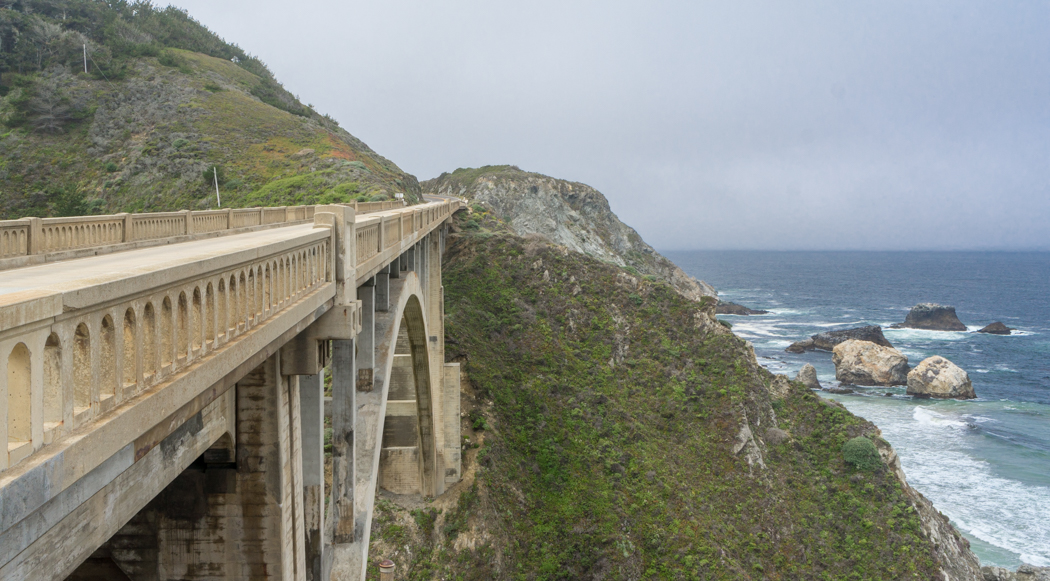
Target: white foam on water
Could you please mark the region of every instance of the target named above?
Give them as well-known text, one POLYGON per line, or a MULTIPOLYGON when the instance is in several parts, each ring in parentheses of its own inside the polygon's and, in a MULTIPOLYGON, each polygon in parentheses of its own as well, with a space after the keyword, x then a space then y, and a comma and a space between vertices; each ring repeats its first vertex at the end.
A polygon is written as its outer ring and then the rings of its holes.
POLYGON ((850 322, 838 322, 816 323, 809 323, 809 326, 824 328, 850 326, 866 324, 866 321, 852 321, 850 322))
POLYGON ((937 331, 918 329, 891 329, 884 325, 883 330, 885 335, 894 343, 899 342, 906 343, 912 341, 960 341, 968 338, 970 334, 968 331, 937 331))
POLYGON ((774 337, 787 337, 781 330, 776 328, 776 323, 772 321, 744 320, 733 320, 733 330, 738 336, 751 338, 774 337))
POLYGON ((951 412, 966 405, 953 402, 918 406, 889 398, 846 398, 839 399, 852 411, 874 422, 897 451, 910 484, 926 496, 962 530, 987 543, 1020 555, 1023 561, 1038 566, 1050 566, 1050 487, 1030 485, 996 474, 989 464, 970 455, 972 428, 963 418, 988 420, 980 416, 955 415, 951 412))

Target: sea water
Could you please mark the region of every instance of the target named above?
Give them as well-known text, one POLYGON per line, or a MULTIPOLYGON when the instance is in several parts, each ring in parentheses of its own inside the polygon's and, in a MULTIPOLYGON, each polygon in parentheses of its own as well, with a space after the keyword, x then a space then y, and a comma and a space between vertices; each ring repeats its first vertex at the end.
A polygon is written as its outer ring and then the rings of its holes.
POLYGON ((873 324, 882 325, 885 337, 915 365, 928 356, 941 355, 968 371, 978 398, 967 401, 920 400, 904 395, 904 388, 867 388, 850 395, 821 394, 840 401, 852 412, 875 423, 898 452, 909 483, 932 501, 970 541, 982 563, 1014 568, 1022 562, 1050 567, 1050 253, 906 252, 802 252, 704 251, 665 253, 686 272, 717 287, 721 299, 772 312, 761 316, 719 316, 732 324, 735 334, 752 342, 760 362, 772 372, 794 376, 805 363, 813 363, 824 386, 837 384, 830 352, 791 354, 783 350, 791 343, 819 332, 873 324), (887 328, 904 320, 909 308, 923 301, 955 306, 967 332, 943 332, 887 328), (1018 330, 1010 336, 985 335, 975 331, 996 320, 1018 330))

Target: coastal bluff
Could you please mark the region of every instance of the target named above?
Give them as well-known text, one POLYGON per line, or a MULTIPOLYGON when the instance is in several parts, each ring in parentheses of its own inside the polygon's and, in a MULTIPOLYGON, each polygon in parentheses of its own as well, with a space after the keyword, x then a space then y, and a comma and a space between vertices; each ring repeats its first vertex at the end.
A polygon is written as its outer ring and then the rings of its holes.
POLYGON ((558 179, 532 172, 524 171, 513 165, 503 165, 455 170, 419 184, 424 192, 463 198, 481 210, 490 211, 507 225, 510 230, 519 236, 538 235, 566 248, 622 267, 638 275, 654 277, 668 283, 685 296, 695 301, 718 295, 712 286, 689 275, 646 243, 637 232, 618 218, 601 192, 585 184, 558 179))

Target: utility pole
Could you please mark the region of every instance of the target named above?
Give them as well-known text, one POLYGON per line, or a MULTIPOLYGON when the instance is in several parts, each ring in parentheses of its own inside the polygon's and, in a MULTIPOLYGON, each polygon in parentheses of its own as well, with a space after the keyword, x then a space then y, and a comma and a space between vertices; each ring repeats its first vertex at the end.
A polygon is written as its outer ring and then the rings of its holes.
POLYGON ((217 179, 217 166, 213 166, 213 175, 216 194, 217 199, 218 207, 221 208, 221 201, 217 179))
POLYGON ((86 48, 86 44, 87 43, 83 44, 83 53, 84 73, 86 74, 88 73, 87 60, 86 48))

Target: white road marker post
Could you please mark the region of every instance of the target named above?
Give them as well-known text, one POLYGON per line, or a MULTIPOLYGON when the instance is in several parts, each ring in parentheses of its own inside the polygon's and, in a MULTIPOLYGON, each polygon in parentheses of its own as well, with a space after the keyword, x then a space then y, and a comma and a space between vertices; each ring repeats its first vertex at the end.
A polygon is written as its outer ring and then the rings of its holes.
POLYGON ((221 208, 221 201, 217 179, 217 166, 213 166, 213 175, 215 188, 218 207, 221 208))

